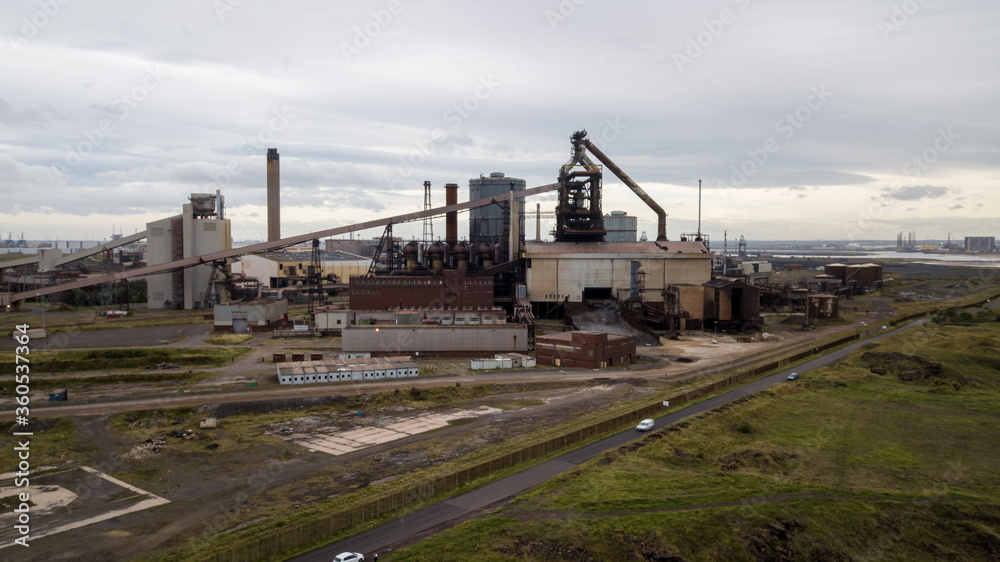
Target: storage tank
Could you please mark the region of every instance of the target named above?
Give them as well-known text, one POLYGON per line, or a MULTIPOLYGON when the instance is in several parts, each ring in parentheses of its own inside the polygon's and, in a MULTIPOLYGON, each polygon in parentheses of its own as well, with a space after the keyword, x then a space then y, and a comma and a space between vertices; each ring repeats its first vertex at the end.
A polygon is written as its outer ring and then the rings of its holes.
POLYGON ((494 245, 487 241, 482 241, 476 247, 476 252, 479 262, 480 268, 485 269, 494 266, 494 245))
POLYGON ((445 246, 442 242, 438 241, 430 245, 427 251, 428 259, 431 270, 436 273, 439 274, 444 270, 444 250, 445 246))
POLYGON ((406 271, 414 271, 418 263, 418 244, 414 241, 410 241, 405 245, 403 249, 404 267, 406 271))
POLYGON ((454 262, 456 269, 460 269, 463 270, 468 269, 470 260, 470 247, 466 242, 462 241, 457 243, 454 248, 453 255, 454 262))

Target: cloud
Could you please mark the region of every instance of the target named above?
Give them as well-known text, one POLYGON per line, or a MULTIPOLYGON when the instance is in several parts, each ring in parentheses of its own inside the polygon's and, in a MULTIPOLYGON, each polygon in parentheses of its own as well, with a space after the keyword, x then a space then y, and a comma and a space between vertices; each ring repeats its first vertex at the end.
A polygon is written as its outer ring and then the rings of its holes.
POLYGON ((948 194, 951 190, 946 187, 926 185, 918 186, 905 186, 897 188, 885 188, 880 191, 884 198, 908 201, 912 201, 924 199, 933 199, 942 197, 948 194))
POLYGON ((956 205, 949 207, 949 210, 958 210, 966 208, 963 205, 959 204, 960 205, 956 205))

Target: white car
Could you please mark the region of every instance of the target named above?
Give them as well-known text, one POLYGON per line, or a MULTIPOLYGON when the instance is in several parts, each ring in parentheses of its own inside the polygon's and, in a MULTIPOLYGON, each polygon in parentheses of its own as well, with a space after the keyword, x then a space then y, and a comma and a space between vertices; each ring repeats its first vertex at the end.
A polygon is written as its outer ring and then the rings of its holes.
POLYGON ((363 554, 354 552, 343 552, 335 557, 332 562, 364 562, 365 558, 363 554))
POLYGON ((653 419, 644 419, 635 427, 639 431, 646 431, 652 429, 655 423, 653 419))

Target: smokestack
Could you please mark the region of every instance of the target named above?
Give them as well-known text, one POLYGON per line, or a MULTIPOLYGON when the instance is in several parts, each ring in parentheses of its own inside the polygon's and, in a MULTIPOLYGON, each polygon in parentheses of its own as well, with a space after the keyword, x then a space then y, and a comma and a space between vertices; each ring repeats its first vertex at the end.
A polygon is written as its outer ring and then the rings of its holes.
POLYGON ((535 241, 541 241, 541 224, 540 207, 540 203, 536 203, 536 234, 535 241))
POLYGON ((279 155, 276 148, 268 148, 267 157, 267 229, 268 241, 275 241, 280 239, 280 197, 279 155))
MULTIPOLYGON (((458 241, 458 224, 457 226, 458 214, 456 211, 446 213, 446 242, 450 250, 453 250, 458 241)), ((446 196, 446 206, 456 205, 458 202, 458 184, 452 183, 445 184, 446 196)))

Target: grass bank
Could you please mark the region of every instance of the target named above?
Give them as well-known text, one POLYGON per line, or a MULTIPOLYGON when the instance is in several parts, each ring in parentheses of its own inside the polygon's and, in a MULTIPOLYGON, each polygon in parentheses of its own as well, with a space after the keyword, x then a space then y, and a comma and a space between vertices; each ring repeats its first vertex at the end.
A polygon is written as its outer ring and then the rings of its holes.
POLYGON ((1000 440, 1000 359, 996 359, 1000 323, 985 321, 972 326, 932 323, 868 346, 864 351, 914 353, 942 366, 938 373, 908 382, 890 374, 874 375, 858 352, 835 366, 810 372, 797 383, 784 384, 708 414, 649 435, 635 447, 611 452, 578 470, 540 486, 497 513, 467 523, 392 555, 394 560, 459 560, 476 551, 476 560, 623 558, 679 555, 688 560, 829 559, 993 559, 1000 555, 1000 480, 995 469, 1000 462, 1000 449, 984 445, 1000 440))

